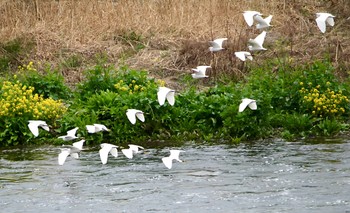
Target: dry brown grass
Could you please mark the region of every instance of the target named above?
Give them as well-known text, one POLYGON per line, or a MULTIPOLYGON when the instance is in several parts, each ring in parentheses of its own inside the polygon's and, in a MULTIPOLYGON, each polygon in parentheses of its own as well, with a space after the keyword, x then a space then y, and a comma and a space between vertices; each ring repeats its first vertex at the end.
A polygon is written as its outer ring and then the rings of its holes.
MULTIPOLYGON (((258 34, 257 30, 248 28, 243 19, 242 12, 246 10, 257 10, 267 15, 273 14, 272 26, 265 41, 268 50, 261 54, 261 59, 278 55, 288 54, 298 61, 306 61, 323 57, 325 52, 329 53, 334 63, 347 69, 350 61, 349 44, 350 21, 347 13, 350 9, 350 0, 333 0, 329 1, 311 0, 274 0, 270 1, 262 0, 181 0, 177 1, 167 0, 1 0, 0 5, 0 41, 4 42, 19 37, 25 37, 33 39, 36 44, 35 54, 31 55, 29 59, 49 61, 54 64, 71 54, 80 54, 84 57, 89 57, 99 52, 106 52, 113 62, 117 64, 122 62, 134 67, 148 69, 163 77, 173 76, 190 68, 202 64, 216 65, 215 69, 239 75, 242 70, 242 63, 233 58, 233 52, 246 49, 246 42, 248 38, 254 37, 258 34), (315 22, 315 13, 320 11, 327 11, 336 15, 336 26, 328 29, 326 34, 322 35, 317 28, 315 22), (230 38, 225 45, 226 49, 215 58, 208 52, 208 41, 218 37, 225 37, 230 38), (125 39, 125 35, 132 32, 143 37, 140 42, 146 47, 139 51, 135 51, 135 43, 125 39)), ((256 62, 259 63, 258 56, 256 62)))

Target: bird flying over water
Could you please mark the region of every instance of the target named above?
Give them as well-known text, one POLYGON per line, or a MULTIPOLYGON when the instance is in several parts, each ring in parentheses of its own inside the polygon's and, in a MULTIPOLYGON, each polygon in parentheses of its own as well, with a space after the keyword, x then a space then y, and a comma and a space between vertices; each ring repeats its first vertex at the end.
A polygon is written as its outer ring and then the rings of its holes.
POLYGON ((46 123, 45 121, 39 120, 30 120, 27 122, 29 122, 28 126, 33 135, 36 137, 39 135, 39 127, 40 127, 45 130, 48 131, 49 131, 49 127, 46 123))
POLYGON ((132 159, 134 154, 140 153, 142 149, 143 151, 144 147, 136 145, 131 144, 127 145, 130 147, 127 149, 123 149, 121 150, 122 152, 127 158, 132 159))
POLYGON ((118 156, 118 149, 117 151, 118 146, 112 144, 106 143, 102 143, 101 145, 100 143, 101 149, 99 151, 100 157, 102 164, 106 164, 108 159, 108 154, 111 153, 111 155, 115 157, 116 159, 118 156))
POLYGON ((66 159, 69 155, 73 157, 74 158, 78 159, 79 158, 79 154, 82 149, 83 149, 83 145, 85 141, 86 140, 82 140, 77 142, 76 142, 71 145, 63 145, 61 149, 61 153, 58 156, 58 163, 59 165, 63 165, 65 163, 66 159))
POLYGON ((170 150, 170 155, 167 157, 163 157, 162 160, 163 164, 169 169, 171 169, 172 168, 173 160, 175 160, 179 162, 183 162, 183 161, 179 159, 180 152, 185 152, 181 150, 170 150))
POLYGON ((67 130, 67 135, 57 137, 63 139, 64 141, 68 141, 78 138, 76 135, 76 133, 79 128, 77 127, 73 129, 72 129, 68 131, 67 130))

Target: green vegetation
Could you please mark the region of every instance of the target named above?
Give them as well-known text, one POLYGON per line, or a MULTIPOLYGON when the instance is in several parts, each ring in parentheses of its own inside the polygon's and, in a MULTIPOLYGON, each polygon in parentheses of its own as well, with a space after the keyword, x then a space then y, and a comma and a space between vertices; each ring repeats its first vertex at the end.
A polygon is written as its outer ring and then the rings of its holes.
POLYGON ((1 146, 45 141, 55 143, 63 143, 56 137, 74 127, 79 127, 78 135, 85 138, 90 143, 108 142, 122 144, 133 142, 144 143, 151 141, 170 141, 179 144, 189 140, 213 142, 234 143, 244 140, 280 137, 290 140, 312 136, 332 136, 348 129, 349 105, 349 87, 345 79, 341 81, 335 74, 330 63, 317 61, 311 64, 295 67, 282 68, 272 71, 276 64, 271 63, 256 67, 250 67, 250 74, 238 82, 219 83, 204 90, 197 90, 199 79, 187 79, 183 91, 177 91, 175 106, 166 105, 160 106, 157 100, 157 87, 167 86, 163 80, 150 78, 146 71, 134 70, 127 67, 118 67, 98 65, 85 72, 85 79, 72 91, 65 85, 63 77, 57 72, 48 68, 40 75, 32 63, 19 68, 18 76, 6 80, 4 76, 0 96, 1 119, 0 125, 5 131, 0 135, 1 146), (53 128, 52 132, 41 133, 37 140, 33 138, 25 124, 31 119, 46 120, 53 128), (130 107, 144 111, 146 121, 132 125, 128 120, 125 113, 130 107), (96 134, 88 134, 85 130, 85 124, 104 123, 112 132, 96 134), (258 107, 255 111, 248 109, 241 113, 237 111, 242 98, 256 99, 258 107), (70 104, 68 109, 62 103, 70 104))

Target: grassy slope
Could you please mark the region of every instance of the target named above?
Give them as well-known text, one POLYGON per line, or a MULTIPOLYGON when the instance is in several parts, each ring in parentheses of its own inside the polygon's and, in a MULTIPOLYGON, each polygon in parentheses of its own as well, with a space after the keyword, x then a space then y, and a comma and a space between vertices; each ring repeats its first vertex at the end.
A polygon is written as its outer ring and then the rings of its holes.
POLYGON ((1 24, 0 39, 2 43, 18 38, 23 38, 34 41, 35 47, 32 52, 21 59, 23 62, 31 60, 48 62, 54 65, 65 64, 62 70, 68 81, 73 83, 81 80, 81 70, 95 62, 94 57, 98 53, 107 55, 111 63, 119 64, 124 63, 134 67, 151 70, 154 76, 170 80, 175 79, 185 71, 190 72, 190 68, 203 64, 214 65, 214 72, 233 73, 238 76, 245 72, 241 62, 233 57, 233 51, 246 50, 247 40, 256 36, 259 32, 252 28, 248 28, 241 13, 245 10, 256 10, 261 12, 265 15, 273 14, 272 27, 269 31, 264 45, 268 50, 259 54, 252 63, 258 65, 268 58, 288 58, 288 61, 298 63, 320 58, 329 57, 338 70, 345 74, 349 67, 350 57, 349 21, 346 13, 350 8, 350 1, 346 0, 318 1, 294 0, 290 1, 269 1, 261 0, 255 1, 207 0, 169 1, 120 0, 100 1, 96 0, 82 1, 55 0, 41 1, 25 1, 15 0, 0 2, 0 14, 1 24), (328 28, 326 34, 321 34, 315 23, 315 12, 330 12, 336 15, 336 27, 328 28), (227 50, 213 58, 208 51, 208 41, 218 37, 225 37, 229 39, 225 46, 227 50))

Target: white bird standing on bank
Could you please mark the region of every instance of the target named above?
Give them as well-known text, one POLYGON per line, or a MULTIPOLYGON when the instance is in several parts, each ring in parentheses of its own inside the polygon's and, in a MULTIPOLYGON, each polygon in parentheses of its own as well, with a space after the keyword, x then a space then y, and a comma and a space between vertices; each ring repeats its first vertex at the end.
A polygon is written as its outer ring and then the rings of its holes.
POLYGON ((249 27, 251 27, 254 23, 255 20, 257 23, 256 28, 259 29, 263 29, 271 26, 270 23, 272 19, 273 16, 271 15, 265 18, 262 18, 262 14, 260 12, 254 11, 244 11, 243 15, 245 20, 249 27))
POLYGON ((31 120, 27 121, 29 122, 28 126, 33 135, 36 137, 39 135, 39 127, 43 128, 44 130, 49 131, 49 127, 46 123, 45 121, 39 120, 31 120))
POLYGON ((136 122, 136 118, 137 118, 142 122, 146 121, 145 120, 143 112, 141 110, 133 109, 128 109, 126 113, 127 116, 129 120, 132 124, 135 124, 136 122))
POLYGON ((161 106, 164 105, 165 101, 166 98, 171 106, 173 106, 175 102, 175 90, 170 89, 166 87, 159 87, 157 93, 158 101, 161 106))
POLYGON ((67 131, 67 135, 63 136, 59 136, 58 138, 60 138, 64 140, 64 141, 68 141, 78 138, 76 135, 76 133, 79 128, 80 127, 77 127, 71 130, 67 131))
POLYGON ((211 68, 211 66, 197 66, 197 68, 191 70, 195 72, 192 75, 192 76, 194 79, 203 78, 210 77, 206 75, 206 72, 207 68, 211 68))
POLYGON ((264 31, 258 35, 255 39, 249 39, 248 43, 248 47, 250 51, 267 50, 263 47, 264 39, 265 41, 266 31, 264 31))
POLYGON ((106 164, 108 159, 108 155, 109 153, 116 158, 118 157, 118 149, 117 151, 118 146, 112 144, 106 143, 102 143, 101 145, 100 143, 101 149, 100 148, 99 153, 102 164, 106 164))
POLYGON ((181 150, 170 150, 170 156, 166 157, 163 157, 162 160, 164 165, 169 169, 173 168, 172 167, 172 164, 173 160, 177 160, 179 162, 183 162, 183 161, 179 159, 179 156, 180 152, 185 152, 181 150))
POLYGON ((76 142, 71 145, 63 145, 61 149, 61 153, 58 156, 58 163, 59 165, 63 165, 65 163, 66 159, 69 155, 76 159, 80 158, 79 157, 79 154, 82 149, 83 149, 83 145, 85 141, 86 140, 83 140, 76 142))
POLYGON ((225 49, 222 47, 223 41, 227 40, 227 38, 219 38, 217 39, 213 40, 215 41, 210 41, 211 47, 209 47, 209 49, 211 52, 215 52, 225 49))
POLYGON ((235 56, 241 60, 244 61, 246 61, 247 57, 249 60, 253 60, 253 58, 250 52, 244 51, 238 51, 240 52, 235 52, 235 56))
POLYGON ((102 131, 110 131, 105 125, 99 124, 95 124, 91 125, 86 125, 86 130, 87 128, 88 133, 96 133, 102 131))
POLYGON ((121 150, 122 152, 127 158, 132 159, 134 154, 140 153, 142 148, 142 150, 145 149, 141 146, 131 144, 127 145, 129 146, 129 149, 123 149, 121 150))
POLYGON ((252 110, 256 110, 257 109, 257 105, 255 100, 247 98, 244 98, 239 106, 239 112, 243 112, 247 106, 252 110))
POLYGON ((334 26, 335 22, 334 21, 335 16, 329 13, 316 13, 317 18, 316 19, 317 25, 321 32, 324 33, 326 32, 326 26, 327 24, 331 26, 334 26))

